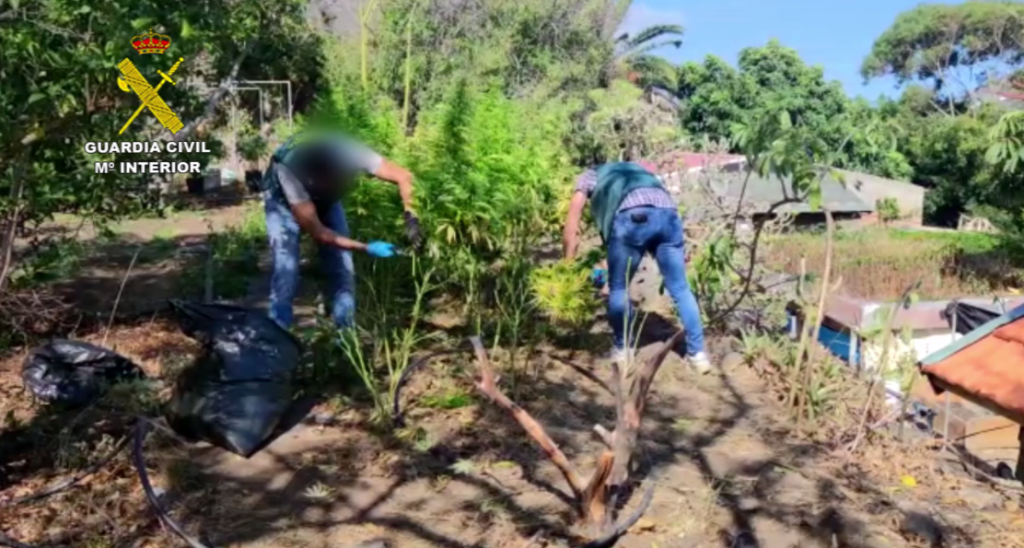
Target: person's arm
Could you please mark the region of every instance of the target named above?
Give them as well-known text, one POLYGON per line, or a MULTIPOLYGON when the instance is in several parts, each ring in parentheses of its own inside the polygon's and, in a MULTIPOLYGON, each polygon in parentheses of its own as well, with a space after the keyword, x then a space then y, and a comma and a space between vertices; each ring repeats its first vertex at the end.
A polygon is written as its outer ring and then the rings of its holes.
POLYGON ((402 201, 404 210, 408 212, 413 212, 413 176, 408 170, 386 159, 382 158, 378 168, 371 173, 376 178, 396 184, 402 201))
POLYGON ((580 222, 585 205, 587 201, 587 195, 581 191, 576 191, 573 195, 570 202, 563 234, 563 254, 566 259, 574 259, 578 248, 578 238, 580 222))
POLYGON ((413 209, 413 175, 406 169, 382 157, 378 157, 377 161, 373 163, 371 173, 376 178, 397 184, 404 210, 403 215, 405 227, 405 235, 410 243, 413 250, 420 250, 424 241, 421 231, 418 218, 413 209))
POLYGON ((343 249, 358 251, 367 251, 367 244, 339 235, 322 224, 317 213, 316 208, 310 200, 290 205, 291 211, 301 229, 312 237, 317 243, 334 246, 343 249))

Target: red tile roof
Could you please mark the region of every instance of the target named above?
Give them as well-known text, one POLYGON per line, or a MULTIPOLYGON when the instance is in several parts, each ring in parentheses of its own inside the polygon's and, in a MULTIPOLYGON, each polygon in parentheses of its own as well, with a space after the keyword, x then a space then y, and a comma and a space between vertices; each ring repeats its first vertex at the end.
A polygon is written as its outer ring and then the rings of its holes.
POLYGON ((663 173, 684 170, 696 169, 742 162, 746 160, 745 156, 732 154, 716 154, 693 152, 674 151, 657 158, 657 163, 661 169, 658 171, 663 173))
MULTIPOLYGON (((929 357, 922 361, 921 372, 928 377, 937 393, 948 390, 966 399, 1024 425, 1024 318, 1018 317, 1014 319, 1003 318, 1004 324, 995 328, 987 323, 965 338, 977 340, 955 343, 948 349, 939 352, 937 358, 929 357)), ((997 319, 993 325, 997 325, 1001 319, 997 319)))
POLYGON ((1013 92, 1005 91, 996 92, 996 94, 1001 97, 1013 100, 1024 100, 1024 93, 1013 92))

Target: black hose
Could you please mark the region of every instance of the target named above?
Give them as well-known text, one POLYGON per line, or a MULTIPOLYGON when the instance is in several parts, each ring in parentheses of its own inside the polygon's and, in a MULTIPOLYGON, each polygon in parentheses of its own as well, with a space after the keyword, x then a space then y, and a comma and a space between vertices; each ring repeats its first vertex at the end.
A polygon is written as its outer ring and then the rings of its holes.
MULTIPOLYGON (((11 508, 44 499, 70 489, 108 464, 128 446, 129 437, 125 436, 119 440, 112 451, 105 457, 85 470, 85 472, 35 493, 0 504, 0 508, 11 508)), ((20 542, 0 532, 0 546, 11 548, 40 548, 37 546, 31 545, 20 542)))
POLYGON ((211 548, 192 537, 174 520, 168 514, 163 508, 150 483, 143 456, 143 447, 145 439, 148 434, 147 421, 141 417, 136 421, 133 444, 133 462, 145 494, 160 520, 192 548, 211 548))
POLYGON ((0 508, 6 508, 13 507, 44 499, 64 491, 73 487, 108 464, 128 446, 129 437, 125 436, 118 441, 114 448, 106 457, 89 467, 82 473, 72 478, 64 480, 59 483, 32 494, 0 504, 0 508))

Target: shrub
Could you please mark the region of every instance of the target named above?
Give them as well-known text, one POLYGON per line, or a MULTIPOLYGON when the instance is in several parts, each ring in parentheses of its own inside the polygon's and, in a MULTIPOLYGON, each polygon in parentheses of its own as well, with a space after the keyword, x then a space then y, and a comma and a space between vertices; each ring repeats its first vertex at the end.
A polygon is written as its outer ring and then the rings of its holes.
POLYGON ((901 214, 899 208, 897 201, 893 198, 890 197, 876 200, 876 209, 879 219, 882 223, 888 223, 894 221, 899 220, 901 214))
POLYGON ((558 222, 550 205, 568 191, 572 167, 562 144, 569 129, 567 110, 559 103, 508 99, 497 89, 475 89, 463 80, 452 89, 445 103, 421 113, 420 125, 408 144, 405 162, 416 174, 416 201, 427 240, 425 254, 438 268, 448 290, 460 294, 470 316, 479 330, 487 299, 506 265, 514 263, 555 232, 558 222))
POLYGON ((263 136, 253 129, 249 129, 239 137, 236 147, 237 151, 242 158, 251 164, 255 164, 261 160, 267 153, 269 145, 267 141, 263 136))
POLYGON ((179 281, 183 292, 193 295, 202 294, 205 288, 207 275, 212 278, 213 298, 231 299, 245 296, 249 290, 250 280, 259 273, 259 254, 266 249, 267 243, 266 223, 262 208, 254 201, 246 209, 243 219, 238 223, 217 231, 211 229, 208 241, 212 255, 204 254, 196 259, 193 266, 185 272, 179 281), (212 268, 212 272, 208 272, 208 268, 212 268))
POLYGON ((477 91, 461 80, 455 87, 445 103, 425 113, 411 145, 409 163, 418 176, 419 209, 434 238, 428 254, 442 260, 447 255, 458 255, 457 248, 466 248, 474 258, 490 262, 505 252, 524 248, 526 244, 535 242, 555 227, 548 208, 567 187, 571 167, 561 143, 568 131, 568 118, 556 105, 508 100, 497 90, 477 91))
POLYGON ((320 386, 352 377, 349 371, 337 372, 337 365, 347 363, 372 401, 374 409, 373 422, 384 426, 398 395, 399 382, 412 362, 414 350, 431 337, 420 331, 426 300, 434 288, 432 269, 423 270, 414 258, 410 272, 388 268, 372 283, 363 286, 369 293, 361 300, 367 309, 361 316, 358 328, 339 332, 330 321, 322 321, 314 336, 314 357, 312 381, 320 386), (412 286, 412 303, 400 302, 393 284, 397 282, 412 286), (403 275, 403 279, 397 279, 397 275, 403 275))
POLYGON ((531 276, 531 289, 537 308, 552 321, 571 327, 577 327, 591 320, 599 306, 591 280, 589 271, 578 264, 566 263, 558 263, 553 265, 536 269, 531 276))

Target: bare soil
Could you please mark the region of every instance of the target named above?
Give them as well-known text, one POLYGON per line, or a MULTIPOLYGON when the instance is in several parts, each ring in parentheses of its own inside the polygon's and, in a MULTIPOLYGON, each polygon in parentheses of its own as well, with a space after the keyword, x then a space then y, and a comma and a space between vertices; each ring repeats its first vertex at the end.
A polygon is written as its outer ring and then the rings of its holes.
MULTIPOLYGON (((365 408, 340 399, 322 405, 308 418, 249 460, 204 445, 190 446, 161 433, 151 435, 147 448, 148 467, 177 518, 214 545, 237 547, 334 547, 380 538, 400 547, 558 546, 570 543, 570 511, 560 476, 510 418, 479 397, 460 409, 430 409, 418 404, 431 394, 471 393, 469 355, 438 362, 419 374, 407 397, 407 427, 388 435, 367 425, 365 408)), ((698 377, 673 353, 657 378, 645 419, 642 454, 638 457, 640 490, 654 483, 654 503, 646 516, 619 545, 626 547, 754 547, 1013 546, 1024 530, 1018 493, 995 490, 974 480, 933 450, 882 443, 849 460, 790 433, 787 417, 761 379, 744 365, 729 362, 719 374, 698 377), (921 541, 921 535, 942 535, 942 545, 921 541)), ((110 546, 167 547, 180 545, 151 515, 125 455, 80 486, 44 502, 0 511, 0 530, 23 541, 93 547, 110 546)), ((588 432, 596 422, 608 423, 615 413, 603 382, 608 369, 585 349, 542 348, 531 357, 529 376, 507 391, 540 420, 584 474, 591 470, 600 447, 588 432)), ((152 376, 162 367, 177 368, 197 350, 169 324, 159 322, 115 329, 107 343, 142 364, 152 376)), ((0 501, 24 495, 70 473, 72 467, 55 464, 22 470, 4 454, 11 482, 0 493, 0 501)), ((31 427, 37 412, 19 388, 19 358, 13 357, 0 364, 0 385, 8 418, 31 427)), ((94 438, 83 447, 83 464, 101 458, 111 446, 94 438)), ((71 441, 48 445, 54 453, 70 452, 71 441)), ((593 341, 579 340, 579 347, 593 346, 593 341)), ((7 423, 0 444, 14 425, 7 423)), ((85 338, 99 343, 102 333, 85 338)))
MULTIPOLYGON (((240 222, 255 198, 238 189, 231 189, 220 194, 199 199, 187 196, 177 198, 178 210, 163 218, 144 218, 125 221, 106 227, 114 238, 105 238, 97 227, 73 217, 63 216, 43 227, 41 232, 54 236, 70 237, 85 247, 85 255, 70 275, 53 284, 50 289, 72 306, 85 323, 101 317, 105 320, 131 266, 129 281, 125 286, 118 308, 119 318, 130 318, 164 309, 169 298, 180 297, 180 278, 202 253, 209 234, 240 222)), ((28 243, 20 240, 15 248, 23 249, 28 243)))
MULTIPOLYGON (((440 360, 418 374, 405 395, 406 427, 390 433, 369 425, 366 405, 341 395, 323 403, 259 454, 247 460, 204 444, 188 445, 159 430, 150 435, 146 450, 147 467, 173 515, 212 546, 240 548, 345 547, 376 538, 400 548, 533 548, 574 545, 566 487, 558 473, 512 419, 473 392, 469 354, 440 360), (427 406, 431 395, 469 394, 467 404, 452 410, 427 406)), ((648 485, 655 485, 652 508, 619 545, 628 548, 808 548, 928 546, 1001 548, 1024 545, 1021 490, 972 479, 956 461, 927 444, 898 444, 876 435, 852 458, 792 432, 789 411, 781 408, 764 378, 727 355, 728 341, 711 340, 714 358, 723 363, 721 371, 703 377, 691 372, 677 354, 670 355, 655 382, 645 416, 636 477, 640 482, 625 511, 632 509, 648 485)), ((182 545, 150 511, 125 453, 77 486, 45 501, 11 508, 4 504, 69 476, 104 457, 126 429, 128 416, 96 408, 61 416, 35 404, 21 388, 20 371, 24 350, 0 359, 0 533, 43 546, 162 548, 182 545)), ((516 384, 503 381, 505 391, 543 423, 584 476, 592 470, 600 447, 590 432, 597 422, 609 426, 615 411, 605 384, 609 368, 597 357, 609 338, 600 320, 589 333, 537 349, 515 375, 500 352, 494 360, 516 384)), ((108 334, 103 327, 83 329, 77 336, 112 348, 139 363, 152 378, 169 377, 194 358, 198 346, 161 317, 135 315, 130 325, 119 319, 108 334)), ((83 269, 66 287, 107 315, 134 251, 112 249, 93 258, 96 270, 83 269)), ((173 259, 136 264, 120 304, 140 311, 173 295, 171 280, 181 274, 173 259)), ((205 236, 206 220, 131 224, 133 237, 148 242, 173 226, 182 245, 205 236)), ((634 295, 658 313, 658 280, 642 268, 634 295)), ((645 357, 666 337, 673 322, 645 323, 645 357)), ((243 208, 234 205, 214 213, 221 223, 239 219, 243 208)), ((266 285, 254 280, 254 295, 262 294, 266 285)))

